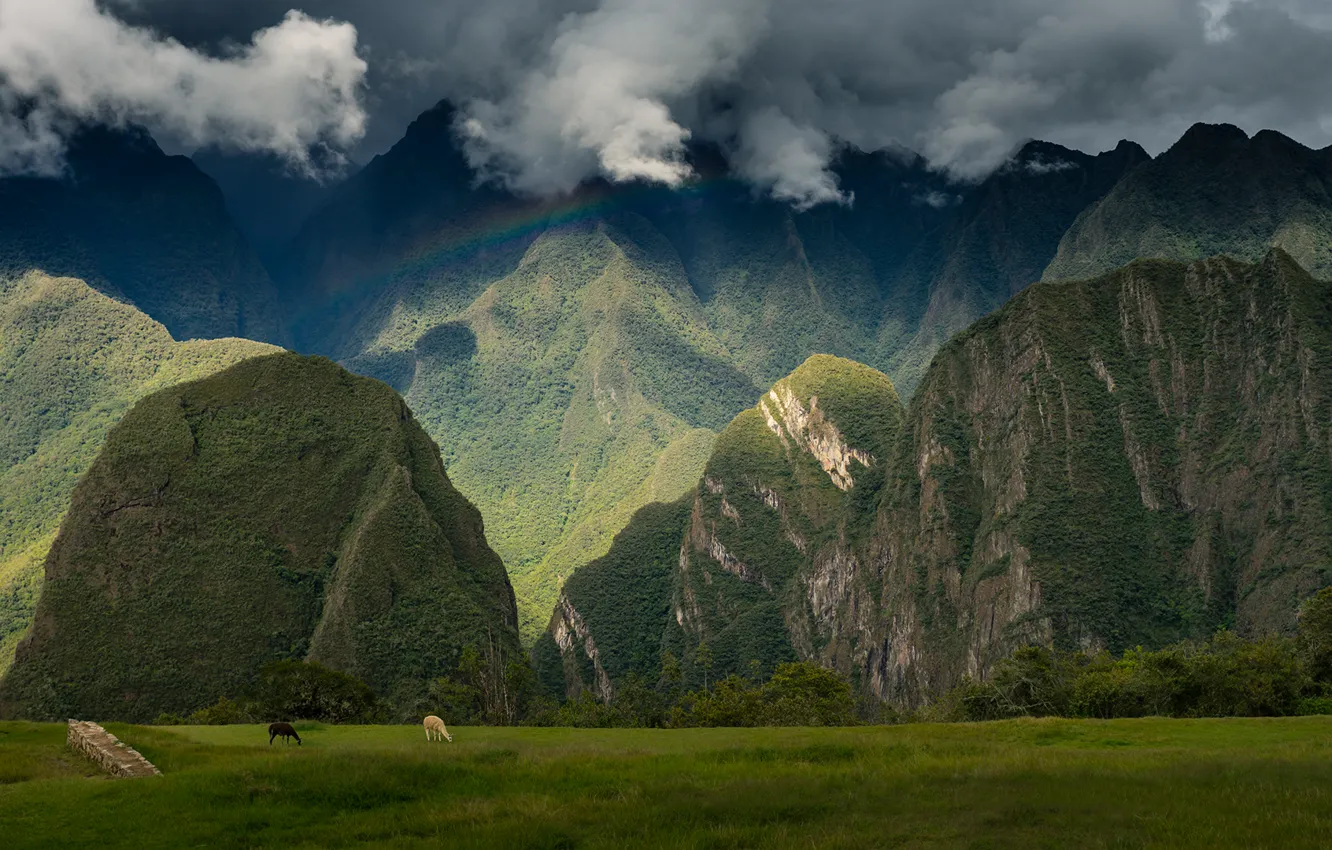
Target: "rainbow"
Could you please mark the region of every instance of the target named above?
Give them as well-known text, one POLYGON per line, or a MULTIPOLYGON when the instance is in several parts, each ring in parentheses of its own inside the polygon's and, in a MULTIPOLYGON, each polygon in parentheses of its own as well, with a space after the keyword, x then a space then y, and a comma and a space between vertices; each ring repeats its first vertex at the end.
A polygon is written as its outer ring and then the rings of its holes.
POLYGON ((736 192, 739 184, 724 176, 699 178, 673 190, 642 184, 612 186, 605 183, 588 184, 567 195, 545 200, 512 197, 499 201, 470 221, 452 223, 435 233, 428 246, 423 246, 399 267, 424 270, 459 261, 481 254, 527 244, 540 234, 554 229, 576 227, 641 202, 655 193, 670 191, 687 198, 703 197, 723 191, 736 192))

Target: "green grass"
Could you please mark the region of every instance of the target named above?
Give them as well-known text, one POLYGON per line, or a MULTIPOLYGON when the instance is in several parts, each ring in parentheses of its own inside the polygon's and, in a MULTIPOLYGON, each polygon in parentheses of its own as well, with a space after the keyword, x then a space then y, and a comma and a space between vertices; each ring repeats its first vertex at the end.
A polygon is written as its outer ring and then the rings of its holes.
POLYGON ((19 746, 0 745, 0 815, 8 847, 333 846, 351 845, 540 848, 698 847, 969 847, 973 848, 1318 847, 1332 839, 1332 718, 1270 720, 1015 721, 989 724, 811 729, 605 730, 454 728, 455 743, 427 744, 417 727, 309 727, 303 747, 269 745, 263 727, 111 727, 164 771, 162 778, 126 781, 92 780, 62 754, 63 725, 0 724, 0 742, 14 735, 19 746))

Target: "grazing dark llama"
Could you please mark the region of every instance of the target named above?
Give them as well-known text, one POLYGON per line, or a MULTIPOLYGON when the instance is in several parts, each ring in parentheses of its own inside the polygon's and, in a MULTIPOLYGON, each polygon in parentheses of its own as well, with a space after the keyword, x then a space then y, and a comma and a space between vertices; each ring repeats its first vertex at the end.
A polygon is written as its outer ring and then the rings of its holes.
POLYGON ((298 744, 301 745, 301 739, 294 728, 290 723, 282 722, 274 722, 267 728, 270 733, 270 746, 276 737, 281 736, 285 743, 289 743, 289 739, 294 737, 298 744))

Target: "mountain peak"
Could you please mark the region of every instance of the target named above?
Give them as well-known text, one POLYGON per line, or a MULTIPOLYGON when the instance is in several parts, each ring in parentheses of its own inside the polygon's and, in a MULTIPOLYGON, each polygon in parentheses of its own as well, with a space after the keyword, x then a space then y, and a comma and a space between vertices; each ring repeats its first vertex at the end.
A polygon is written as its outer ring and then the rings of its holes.
POLYGON ((1020 147, 1004 171, 1020 170, 1029 174, 1040 175, 1077 168, 1090 158, 1087 154, 1058 144, 1040 140, 1030 140, 1020 147))
POLYGON ((1121 159, 1126 159, 1136 161, 1145 161, 1152 158, 1143 147, 1134 141, 1124 139, 1119 141, 1115 148, 1100 155, 1121 159))
POLYGON ((1221 150, 1234 146, 1241 145, 1249 141, 1248 135, 1240 128, 1231 124, 1209 124, 1200 122, 1193 125, 1167 153, 1174 153, 1178 152, 1195 154, 1221 150))

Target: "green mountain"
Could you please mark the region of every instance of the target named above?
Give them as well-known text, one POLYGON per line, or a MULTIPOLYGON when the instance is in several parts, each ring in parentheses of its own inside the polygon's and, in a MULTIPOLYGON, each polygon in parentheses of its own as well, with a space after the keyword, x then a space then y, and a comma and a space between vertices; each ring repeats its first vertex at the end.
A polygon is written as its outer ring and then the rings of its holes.
POLYGON ((880 335, 880 361, 902 391, 911 395, 935 353, 943 343, 1038 279, 1054 257, 1063 236, 1082 211, 1106 195, 1124 175, 1150 158, 1139 145, 1123 141, 1113 150, 1094 156, 1035 140, 1025 145, 1014 158, 964 195, 954 197, 958 208, 948 221, 929 235, 903 263, 892 284, 891 297, 880 335))
POLYGON ((703 149, 694 151, 701 182, 688 189, 626 192, 620 202, 649 220, 679 256, 704 315, 740 369, 761 387, 771 386, 814 353, 828 353, 874 364, 887 358, 880 340, 882 316, 894 307, 919 311, 924 304, 908 306, 891 289, 902 265, 954 211, 925 201, 948 187, 919 157, 845 151, 835 163, 841 186, 854 200, 849 206, 827 204, 799 213, 784 204, 755 198, 753 188, 726 176, 725 165, 703 149))
POLYGON ((1092 281, 1032 286, 940 349, 899 426, 896 400, 838 409, 825 389, 818 404, 850 447, 863 447, 881 433, 886 458, 862 469, 834 438, 807 442, 825 452, 818 469, 840 470, 829 458, 845 458, 855 486, 837 493, 815 475, 791 476, 781 458, 804 458, 777 409, 780 385, 759 410, 743 413, 722 436, 694 500, 636 518, 606 558, 588 565, 569 582, 537 655, 545 681, 554 662, 571 688, 611 686, 623 670, 650 675, 665 649, 685 659, 687 675, 698 678, 697 641, 713 647, 713 676, 744 671, 751 658, 766 666, 789 652, 838 667, 883 699, 918 703, 968 674, 979 675, 1024 642, 1111 649, 1159 645, 1229 626, 1245 634, 1291 630, 1301 601, 1332 581, 1332 460, 1327 425, 1332 415, 1332 284, 1315 279, 1279 249, 1252 266, 1225 257, 1198 262, 1140 261, 1092 281), (654 598, 632 603, 658 619, 631 639, 602 597, 636 599, 637 587, 653 587, 654 598), (858 488, 875 481, 881 492, 862 508, 856 502, 858 488), (661 547, 633 552, 636 541, 658 541, 661 547))
POLYGON ((249 357, 278 351, 270 345, 235 339, 175 342, 164 327, 133 307, 99 293, 79 279, 53 278, 35 272, 16 278, 0 278, 0 673, 8 668, 17 641, 29 625, 40 584, 42 562, 66 511, 76 481, 90 467, 110 428, 138 398, 173 384, 212 374, 249 357))
POLYGON ((979 674, 1024 641, 1118 650, 1207 634, 1222 625, 1247 633, 1292 629, 1300 601, 1332 580, 1332 465, 1325 425, 1332 407, 1332 284, 1312 278, 1284 252, 1274 250, 1255 266, 1224 258, 1196 262, 1140 261, 1089 282, 1033 286, 942 349, 914 398, 892 495, 880 517, 878 566, 884 576, 880 602, 892 613, 869 638, 863 662, 879 694, 916 697, 964 672, 979 674))
POLYGON ((20 644, 14 665, 0 684, 0 711, 9 716, 52 718, 77 716, 147 721, 161 712, 187 712, 233 694, 253 681, 264 662, 304 657, 359 676, 381 694, 402 698, 423 693, 427 680, 453 670, 464 645, 496 646, 508 653, 519 652, 514 599, 503 566, 485 542, 480 515, 450 484, 434 445, 397 394, 380 382, 351 375, 331 362, 283 353, 248 360, 212 377, 165 389, 143 399, 113 428, 98 458, 75 490, 72 505, 45 563, 45 582, 32 629, 20 644))
POLYGON ((721 434, 694 493, 672 504, 645 507, 618 536, 607 555, 578 570, 566 583, 548 629, 534 652, 543 681, 555 687, 562 677, 570 689, 590 688, 606 697, 619 679, 631 672, 655 682, 664 649, 685 660, 689 682, 700 681, 697 651, 700 640, 709 644, 717 673, 747 672, 752 659, 768 674, 779 662, 810 657, 847 667, 854 647, 846 642, 848 625, 833 605, 857 578, 859 552, 870 542, 877 505, 902 438, 904 410, 888 377, 866 366, 822 354, 811 358, 772 388, 755 407, 740 413, 721 434))
POLYGON ((1278 245, 1318 277, 1332 277, 1332 149, 1313 151, 1274 131, 1261 131, 1251 138, 1235 126, 1197 124, 1161 156, 1132 170, 1102 201, 1086 210, 1064 237, 1044 276, 1048 280, 1094 277, 1138 258, 1156 257, 1188 261, 1224 253, 1253 262, 1263 257, 1269 248, 1278 245))
POLYGON ((245 337, 280 343, 286 340, 273 281, 229 216, 220 189, 186 157, 165 155, 144 130, 82 130, 69 143, 67 174, 58 179, 15 177, 0 179, 0 274, 17 277, 33 269, 84 280, 100 291, 129 302, 165 326, 175 339, 245 337))
POLYGON ((401 391, 441 446, 453 479, 486 516, 489 537, 512 573, 526 637, 536 639, 564 581, 578 566, 607 552, 613 537, 640 506, 686 494, 699 477, 716 432, 810 354, 825 351, 868 356, 883 300, 878 280, 924 231, 934 211, 911 200, 920 188, 902 185, 908 174, 937 182, 921 165, 880 155, 847 157, 847 187, 862 190, 864 211, 879 210, 872 225, 850 210, 829 208, 798 215, 783 204, 756 200, 748 187, 726 177, 708 150, 697 152, 702 180, 683 192, 595 184, 559 201, 535 202, 476 185, 452 135, 453 112, 443 106, 420 117, 400 143, 347 181, 295 240, 280 274, 299 346, 337 359, 355 371, 385 380, 401 391))

